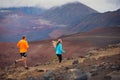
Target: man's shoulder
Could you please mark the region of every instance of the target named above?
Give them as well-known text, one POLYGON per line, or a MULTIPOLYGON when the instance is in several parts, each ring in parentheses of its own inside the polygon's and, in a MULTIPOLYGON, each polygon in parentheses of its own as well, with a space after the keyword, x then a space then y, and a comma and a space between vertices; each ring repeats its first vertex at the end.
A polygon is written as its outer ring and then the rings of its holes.
POLYGON ((23 41, 23 43, 28 41, 24 40, 20 40, 21 41, 18 41, 22 43, 23 41))

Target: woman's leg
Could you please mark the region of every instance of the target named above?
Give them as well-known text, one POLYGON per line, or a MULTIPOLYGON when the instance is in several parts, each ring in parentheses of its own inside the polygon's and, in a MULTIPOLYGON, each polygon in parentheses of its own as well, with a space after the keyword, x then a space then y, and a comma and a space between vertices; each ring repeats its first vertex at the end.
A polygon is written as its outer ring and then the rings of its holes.
POLYGON ((60 64, 62 61, 62 55, 60 53, 59 55, 57 54, 59 62, 60 64))

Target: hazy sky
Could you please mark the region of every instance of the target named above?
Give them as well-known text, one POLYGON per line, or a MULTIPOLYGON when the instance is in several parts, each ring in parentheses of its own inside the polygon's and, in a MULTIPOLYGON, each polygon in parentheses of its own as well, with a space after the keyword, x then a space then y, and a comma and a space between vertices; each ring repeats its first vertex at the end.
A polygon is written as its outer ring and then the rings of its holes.
POLYGON ((12 7, 27 6, 35 6, 39 7, 50 8, 54 6, 59 6, 69 2, 73 2, 78 1, 96 10, 100 12, 112 11, 120 8, 120 0, 0 0, 0 8, 3 7, 12 7))

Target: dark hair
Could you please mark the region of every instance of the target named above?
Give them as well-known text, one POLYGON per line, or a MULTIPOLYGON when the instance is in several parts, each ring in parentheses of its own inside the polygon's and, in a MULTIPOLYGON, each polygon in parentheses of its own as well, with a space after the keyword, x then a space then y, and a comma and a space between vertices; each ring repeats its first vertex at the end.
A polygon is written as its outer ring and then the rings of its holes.
POLYGON ((59 43, 61 43, 59 40, 56 45, 57 47, 59 43))
POLYGON ((27 36, 23 36, 22 39, 25 39, 26 37, 27 36))

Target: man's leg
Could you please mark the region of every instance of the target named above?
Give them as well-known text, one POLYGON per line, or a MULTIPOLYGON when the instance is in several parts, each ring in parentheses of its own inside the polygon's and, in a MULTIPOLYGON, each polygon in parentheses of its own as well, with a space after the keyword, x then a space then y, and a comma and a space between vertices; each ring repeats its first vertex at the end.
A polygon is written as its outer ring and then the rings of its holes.
POLYGON ((19 62, 24 61, 23 57, 22 59, 14 60, 17 62, 19 62))
MULTIPOLYGON (((23 58, 15 60, 15 63, 20 62, 24 61, 23 60, 23 58)), ((23 57, 23 53, 20 53, 21 57, 23 57)))
POLYGON ((27 57, 23 57, 24 66, 27 67, 27 57))

